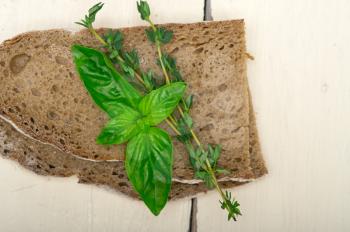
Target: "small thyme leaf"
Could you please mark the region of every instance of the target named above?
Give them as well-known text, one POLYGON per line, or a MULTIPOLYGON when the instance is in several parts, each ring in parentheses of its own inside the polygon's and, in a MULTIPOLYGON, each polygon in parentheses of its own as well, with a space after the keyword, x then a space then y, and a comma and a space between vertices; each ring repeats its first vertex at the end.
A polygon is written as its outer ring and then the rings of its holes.
POLYGON ((129 52, 124 52, 123 56, 127 65, 129 65, 132 69, 136 70, 139 69, 140 63, 139 57, 137 52, 136 49, 134 49, 129 52))
POLYGON ((217 167, 215 171, 217 172, 215 173, 227 175, 231 173, 227 170, 223 168, 218 167, 218 169, 217 167))
POLYGON ((150 10, 148 3, 145 1, 141 1, 137 2, 137 8, 140 14, 142 20, 146 20, 149 19, 150 13, 151 13, 150 10))
POLYGON ((147 37, 150 42, 155 43, 156 41, 156 36, 157 38, 156 32, 155 32, 151 29, 145 29, 145 32, 147 37))
POLYGON ((156 85, 155 80, 153 76, 153 74, 151 70, 147 71, 149 72, 142 73, 142 77, 144 81, 146 89, 149 91, 153 90, 154 89, 156 85))
POLYGON ((183 116, 183 119, 186 124, 188 128, 192 128, 193 126, 193 121, 190 115, 186 112, 185 112, 183 116))
POLYGON ((87 28, 91 28, 92 27, 92 23, 95 21, 95 17, 98 11, 101 10, 104 4, 100 2, 99 2, 89 9, 88 13, 89 14, 84 16, 86 17, 79 22, 76 22, 76 24, 78 24, 87 28))
POLYGON ((191 109, 193 102, 194 94, 193 96, 192 94, 188 96, 185 101, 186 107, 188 112, 189 110, 190 109, 191 109))
POLYGON ((157 38, 157 39, 163 44, 169 43, 171 40, 173 36, 173 32, 165 29, 166 28, 159 27, 161 28, 157 28, 157 34, 156 32, 157 38))
POLYGON ((102 36, 104 40, 107 44, 107 48, 111 51, 117 50, 115 51, 120 51, 122 47, 123 37, 121 32, 120 31, 116 31, 114 32, 111 30, 110 30, 102 36))

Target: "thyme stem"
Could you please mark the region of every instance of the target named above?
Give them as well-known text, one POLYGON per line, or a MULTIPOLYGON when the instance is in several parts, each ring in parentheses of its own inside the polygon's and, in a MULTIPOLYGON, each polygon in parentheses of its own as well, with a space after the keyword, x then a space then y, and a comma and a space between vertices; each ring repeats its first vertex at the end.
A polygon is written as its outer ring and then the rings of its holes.
MULTIPOLYGON (((163 55, 161 49, 160 41, 157 39, 155 44, 156 44, 159 60, 160 64, 161 64, 161 68, 165 78, 167 84, 171 83, 170 82, 170 79, 166 70, 163 60, 163 55)), ((157 29, 152 21, 148 18, 147 21, 147 23, 148 21, 151 27, 154 32, 157 32, 157 29)))
POLYGON ((176 128, 174 124, 170 121, 169 120, 168 118, 166 119, 165 120, 169 126, 173 129, 176 134, 179 135, 181 134, 176 128))
POLYGON ((93 27, 90 27, 88 28, 91 34, 94 35, 97 40, 105 46, 107 46, 107 42, 105 42, 105 40, 97 33, 93 27))
POLYGON ((171 115, 170 114, 169 118, 175 126, 176 124, 177 126, 177 123, 173 116, 171 115))
MULTIPOLYGON (((91 34, 95 36, 95 37, 102 45, 106 46, 108 45, 106 41, 99 35, 93 27, 89 27, 89 30, 91 34)), ((145 84, 144 81, 141 76, 137 71, 136 73, 137 69, 136 71, 135 69, 135 75, 138 80, 139 81, 143 84, 145 84)), ((120 56, 117 57, 117 58, 121 63, 125 64, 125 60, 120 56)))

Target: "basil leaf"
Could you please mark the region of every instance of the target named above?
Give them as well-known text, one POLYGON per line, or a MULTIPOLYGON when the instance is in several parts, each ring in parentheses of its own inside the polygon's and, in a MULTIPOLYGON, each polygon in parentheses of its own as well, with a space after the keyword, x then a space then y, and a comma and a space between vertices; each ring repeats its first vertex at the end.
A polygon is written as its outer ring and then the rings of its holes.
POLYGON ((128 177, 134 188, 154 215, 158 215, 165 205, 167 201, 170 190, 172 178, 173 149, 170 137, 166 132, 158 128, 150 127, 149 129, 141 132, 130 140, 127 144, 125 166, 128 177))
POLYGON ((76 68, 86 88, 97 105, 99 106, 112 117, 116 115, 113 111, 113 104, 120 103, 136 108, 141 99, 141 95, 116 71, 111 61, 107 58, 105 54, 97 50, 79 45, 72 45, 72 52, 76 68))
POLYGON ((127 141, 132 137, 139 133, 142 128, 138 125, 142 123, 141 117, 143 116, 139 112, 125 105, 119 103, 113 106, 113 112, 117 115, 113 118, 112 118, 102 130, 99 136, 97 137, 96 142, 99 144, 119 144, 123 143, 127 141))
POLYGON ((139 109, 141 113, 145 116, 149 124, 153 126, 158 124, 167 118, 171 114, 178 103, 182 97, 184 93, 187 85, 183 82, 175 82, 152 91, 142 99, 139 105, 139 109))

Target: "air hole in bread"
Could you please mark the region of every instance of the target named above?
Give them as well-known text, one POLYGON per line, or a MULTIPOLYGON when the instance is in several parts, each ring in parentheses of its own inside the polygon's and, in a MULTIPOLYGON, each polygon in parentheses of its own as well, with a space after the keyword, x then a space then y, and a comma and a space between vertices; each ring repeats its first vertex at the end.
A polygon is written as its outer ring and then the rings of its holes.
POLYGON ((39 89, 36 88, 32 88, 31 91, 32 95, 35 96, 41 96, 41 91, 40 93, 39 89))
POLYGON ((180 50, 178 49, 180 48, 176 47, 171 51, 170 50, 169 54, 172 55, 178 51, 180 50))
POLYGON ((58 120, 60 118, 58 114, 52 111, 49 111, 47 114, 47 118, 51 120, 58 120))
POLYGON ((128 184, 124 182, 121 182, 117 184, 121 187, 127 187, 128 185, 128 184))
POLYGON ((51 88, 52 92, 58 92, 58 86, 54 84, 51 88))
POLYGON ((200 128, 200 131, 207 130, 212 130, 214 127, 215 126, 211 123, 204 126, 205 127, 200 128))
POLYGON ((197 48, 196 51, 195 49, 193 53, 195 54, 199 54, 203 52, 204 48, 202 47, 197 48))
POLYGON ((56 63, 60 64, 61 65, 66 65, 68 62, 66 58, 60 56, 56 56, 55 59, 56 63))
POLYGON ((194 42, 198 41, 199 37, 198 36, 194 36, 192 39, 193 43, 194 42))
POLYGON ((29 61, 31 57, 25 54, 20 54, 15 56, 10 60, 10 69, 12 73, 17 74, 21 72, 25 67, 29 61))
POLYGON ((221 91, 225 91, 227 89, 227 85, 226 84, 222 84, 218 86, 218 90, 221 91))
POLYGON ((65 145, 65 140, 61 138, 60 137, 59 142, 63 145, 65 145))
POLYGON ((14 106, 15 109, 18 113, 21 112, 20 108, 18 106, 14 106))

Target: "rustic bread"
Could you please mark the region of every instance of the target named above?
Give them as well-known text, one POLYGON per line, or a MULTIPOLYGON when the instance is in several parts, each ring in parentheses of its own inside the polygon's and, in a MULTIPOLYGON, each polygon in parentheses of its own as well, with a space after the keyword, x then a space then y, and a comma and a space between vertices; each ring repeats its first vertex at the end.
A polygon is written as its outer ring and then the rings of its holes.
MULTIPOLYGON (((107 120, 107 115, 95 106, 84 88, 75 71, 70 54, 70 46, 75 43, 98 47, 98 43, 86 30, 73 34, 63 30, 49 30, 25 33, 3 43, 0 47, 0 82, 3 90, 0 94, 0 113, 12 121, 20 128, 31 136, 45 143, 51 143, 65 152, 90 159, 103 160, 123 159, 123 146, 104 147, 95 143, 95 138, 107 120)), ((174 42, 167 46, 166 50, 177 58, 178 65, 190 87, 190 91, 196 95, 195 99, 196 103, 192 111, 198 134, 204 143, 219 143, 223 145, 223 150, 219 163, 231 171, 230 178, 250 179, 255 177, 250 165, 249 148, 249 97, 246 79, 244 25, 241 19, 231 21, 188 24, 169 24, 164 26, 174 31, 174 42)), ((159 71, 155 64, 156 53, 153 47, 148 43, 144 34, 144 27, 134 27, 121 29, 125 36, 125 48, 135 47, 138 51, 142 58, 142 66, 151 68, 159 71)), ((179 143, 175 142, 174 178, 183 181, 191 181, 194 173, 188 163, 187 153, 179 143)))

